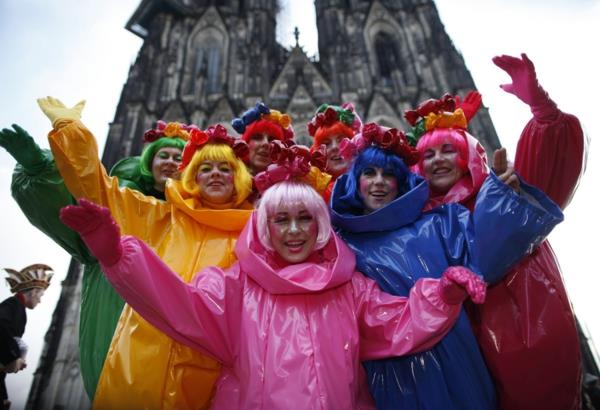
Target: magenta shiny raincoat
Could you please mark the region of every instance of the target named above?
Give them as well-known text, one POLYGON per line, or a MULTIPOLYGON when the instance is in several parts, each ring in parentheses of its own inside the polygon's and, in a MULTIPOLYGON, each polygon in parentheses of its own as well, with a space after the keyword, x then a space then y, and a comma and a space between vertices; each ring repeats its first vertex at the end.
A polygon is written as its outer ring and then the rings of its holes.
MULTIPOLYGON (((571 410, 580 409, 582 366, 578 335, 575 320, 555 255, 548 241, 544 241, 532 254, 524 259, 509 272, 501 282, 489 288, 486 303, 478 306, 466 305, 479 344, 496 386, 500 409, 509 410, 520 409, 571 410)), ((555 107, 543 118, 532 118, 522 132, 516 152, 515 169, 524 181, 539 188, 564 210, 573 195, 584 168, 585 142, 582 128, 575 116, 561 112, 555 107)), ((430 209, 445 203, 460 203, 472 210, 475 197, 488 173, 484 150, 475 138, 467 134, 469 157, 468 163, 469 171, 445 196, 431 198, 425 209, 430 209)))
POLYGON ((147 320, 173 338, 219 360, 223 366, 212 408, 222 409, 272 409, 276 408, 345 409, 373 408, 360 361, 401 355, 428 349, 438 342, 453 325, 460 312, 460 305, 448 306, 438 296, 438 280, 425 278, 416 283, 408 298, 393 296, 383 293, 374 281, 355 271, 355 256, 334 233, 326 248, 315 253, 304 263, 278 267, 271 254, 258 242, 253 214, 236 244, 237 262, 229 269, 209 268, 202 271, 187 285, 165 265, 144 242, 132 237, 122 237, 123 255, 115 265, 103 268, 108 278, 128 303, 147 320))

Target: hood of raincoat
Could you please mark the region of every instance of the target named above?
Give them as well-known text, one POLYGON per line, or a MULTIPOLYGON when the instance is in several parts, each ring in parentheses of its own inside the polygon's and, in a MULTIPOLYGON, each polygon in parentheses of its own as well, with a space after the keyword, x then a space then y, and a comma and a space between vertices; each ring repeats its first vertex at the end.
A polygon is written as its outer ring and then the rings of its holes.
POLYGON ((409 186, 409 190, 385 206, 375 211, 365 215, 356 215, 348 212, 346 207, 340 199, 345 193, 346 181, 349 175, 345 174, 338 178, 334 187, 331 200, 331 212, 332 224, 338 228, 350 232, 377 232, 394 230, 411 223, 417 220, 420 216, 429 196, 429 188, 427 183, 423 177, 415 175, 415 178, 407 178, 409 186))
POLYGON ((324 248, 313 253, 306 262, 281 266, 274 262, 273 252, 266 249, 259 240, 256 228, 257 213, 253 213, 241 234, 236 244, 235 251, 242 271, 243 271, 269 293, 285 295, 316 293, 337 287, 349 281, 354 273, 356 264, 355 255, 339 237, 332 230, 330 240, 324 248))
POLYGON ((244 227, 248 220, 248 214, 252 211, 252 206, 249 202, 245 201, 237 209, 213 209, 204 207, 199 199, 185 191, 180 181, 169 179, 166 186, 165 191, 166 200, 176 208, 183 212, 201 224, 214 228, 226 231, 239 231, 244 227))
POLYGON ((467 166, 469 172, 462 177, 445 195, 441 195, 430 198, 423 210, 428 210, 447 203, 459 203, 471 209, 474 204, 475 198, 481 186, 489 173, 489 169, 487 163, 487 156, 484 148, 475 137, 465 132, 468 154, 467 166))

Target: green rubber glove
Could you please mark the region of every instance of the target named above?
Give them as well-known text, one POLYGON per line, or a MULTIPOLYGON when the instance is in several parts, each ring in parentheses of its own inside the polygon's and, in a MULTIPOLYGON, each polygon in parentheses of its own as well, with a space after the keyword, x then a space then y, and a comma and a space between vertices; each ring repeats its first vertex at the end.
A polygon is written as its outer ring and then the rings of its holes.
POLYGON ((13 130, 5 128, 0 131, 0 146, 6 149, 9 154, 14 157, 17 162, 21 165, 27 174, 31 175, 35 175, 41 172, 45 167, 47 160, 41 149, 31 136, 22 128, 16 124, 12 124, 13 130))

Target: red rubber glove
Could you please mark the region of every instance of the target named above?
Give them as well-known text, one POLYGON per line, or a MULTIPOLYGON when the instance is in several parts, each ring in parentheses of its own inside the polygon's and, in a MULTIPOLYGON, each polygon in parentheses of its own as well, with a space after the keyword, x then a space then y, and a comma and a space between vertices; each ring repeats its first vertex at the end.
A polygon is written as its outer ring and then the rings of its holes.
POLYGON ((482 98, 481 94, 477 91, 470 91, 461 102, 460 96, 456 95, 454 98, 456 103, 456 107, 462 109, 468 122, 475 116, 482 103, 482 98))
POLYGON ((447 304, 452 305, 460 304, 468 297, 476 304, 481 304, 484 302, 486 293, 486 284, 481 277, 465 267, 459 266, 453 266, 447 268, 443 274, 439 282, 439 290, 440 296, 447 304))
POLYGON ((92 253, 97 259, 101 263, 106 266, 113 266, 120 258, 122 253, 120 229, 112 217, 109 210, 85 199, 79 199, 79 205, 70 205, 61 209, 60 214, 60 218, 63 223, 75 231, 78 232, 92 253))
POLYGON ((503 90, 514 95, 528 105, 529 105, 533 114, 536 119, 546 118, 554 114, 557 110, 556 104, 551 100, 546 91, 542 88, 538 82, 534 65, 525 53, 521 53, 521 58, 505 55, 493 57, 492 62, 503 70, 511 77, 512 83, 499 85, 503 90))

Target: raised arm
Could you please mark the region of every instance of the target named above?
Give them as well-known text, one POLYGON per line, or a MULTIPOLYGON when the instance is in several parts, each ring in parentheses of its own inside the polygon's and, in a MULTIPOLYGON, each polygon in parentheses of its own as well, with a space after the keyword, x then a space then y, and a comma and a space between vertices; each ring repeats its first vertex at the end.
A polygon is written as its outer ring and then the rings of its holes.
POLYGON ((502 279, 511 266, 533 251, 563 218, 561 210, 542 192, 536 188, 521 181, 520 186, 520 194, 513 191, 510 186, 499 181, 495 174, 490 173, 479 191, 474 210, 470 217, 470 227, 466 228, 464 232, 469 260, 469 267, 482 274, 487 283, 492 284, 502 279))
POLYGON ((58 168, 68 189, 76 199, 85 198, 95 203, 108 207, 124 233, 134 235, 147 240, 148 227, 155 223, 157 218, 164 218, 168 208, 164 203, 156 199, 131 190, 120 190, 117 178, 109 177, 100 161, 96 140, 90 132, 79 120, 83 106, 83 101, 72 108, 67 108, 59 100, 50 97, 38 100, 39 105, 52 123, 53 129, 48 135, 50 146, 58 168))
POLYGON ((165 264, 144 242, 132 237, 120 237, 120 231, 107 209, 82 199, 79 206, 68 206, 61 213, 61 218, 66 225, 79 232, 88 247, 100 262, 104 272, 117 291, 132 308, 153 325, 177 341, 211 356, 227 365, 232 365, 235 355, 233 346, 239 338, 240 317, 242 298, 242 285, 235 268, 225 272, 218 268, 207 268, 199 273, 188 285, 165 264))
POLYGON ((15 158, 17 164, 13 173, 11 188, 12 195, 31 224, 39 229, 52 239, 70 254, 83 263, 88 263, 95 260, 89 253, 77 233, 65 226, 59 219, 59 212, 62 207, 75 203, 56 167, 52 155, 49 151, 40 149, 32 137, 22 128, 13 123, 12 129, 6 128, 0 131, 0 145, 15 158))
POLYGON ((353 278, 353 284, 357 301, 361 340, 361 360, 370 360, 415 353, 429 349, 441 340, 452 327, 459 315, 463 301, 470 296, 475 303, 484 303, 486 286, 480 277, 463 267, 450 267, 444 273, 441 279, 420 279, 411 290, 408 297, 393 296, 383 292, 374 281, 357 273, 353 278))
POLYGON ((494 57, 493 62, 511 77, 512 83, 500 85, 503 90, 514 95, 530 107, 533 115, 521 134, 517 148, 515 160, 515 169, 526 182, 539 188, 563 209, 568 205, 576 189, 580 178, 585 168, 585 139, 581 125, 575 116, 562 112, 539 84, 534 66, 525 53, 519 58, 506 55, 494 57))

